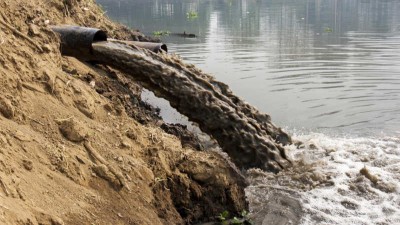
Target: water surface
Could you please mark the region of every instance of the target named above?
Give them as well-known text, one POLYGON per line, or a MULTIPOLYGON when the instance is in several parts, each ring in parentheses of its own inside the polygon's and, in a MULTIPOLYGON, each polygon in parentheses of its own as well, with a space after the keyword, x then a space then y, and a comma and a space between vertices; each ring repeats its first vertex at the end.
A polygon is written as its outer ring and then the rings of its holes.
POLYGON ((400 116, 400 2, 387 0, 278 0, 140 0, 98 0, 110 17, 149 35, 162 30, 174 33, 193 33, 199 36, 195 39, 172 36, 160 38, 168 44, 170 52, 178 54, 186 61, 194 64, 229 85, 236 94, 266 113, 271 114, 273 121, 281 126, 293 129, 337 133, 350 133, 354 135, 369 136, 382 133, 399 134, 400 116), (197 18, 188 18, 188 12, 196 12, 197 18))
MULTIPOLYGON (((257 173, 257 178, 248 177, 252 181, 246 191, 250 204, 250 210, 253 214, 277 191, 296 197, 302 203, 304 214, 301 224, 371 224, 400 224, 400 34, 400 1, 394 0, 98 0, 111 18, 150 35, 155 31, 165 30, 174 33, 193 33, 199 36, 195 39, 170 36, 162 38, 169 48, 170 52, 178 54, 186 61, 194 64, 229 85, 237 95, 271 116, 274 123, 287 128, 295 138, 304 142, 306 147, 302 149, 292 148, 289 152, 291 158, 302 162, 311 167, 311 171, 304 171, 302 165, 296 165, 292 171, 286 171, 278 175, 257 173), (359 171, 365 166, 379 181, 375 184, 365 178, 359 171), (331 185, 323 185, 317 180, 307 179, 307 172, 319 177, 328 178, 331 185), (187 12, 197 12, 197 18, 187 18, 187 12)), ((164 110, 163 117, 170 121, 180 121, 179 115, 168 110, 168 103, 152 100, 159 103, 164 110)))

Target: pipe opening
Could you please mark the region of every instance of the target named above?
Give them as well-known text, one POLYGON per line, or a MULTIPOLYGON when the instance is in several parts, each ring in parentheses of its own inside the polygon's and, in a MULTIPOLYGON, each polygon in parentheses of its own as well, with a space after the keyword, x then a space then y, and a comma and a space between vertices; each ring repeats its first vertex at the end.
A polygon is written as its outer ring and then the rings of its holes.
POLYGON ((166 44, 162 44, 160 47, 163 51, 168 52, 168 49, 166 44))
POLYGON ((106 32, 102 31, 103 30, 98 30, 95 34, 93 38, 93 44, 94 42, 107 41, 107 36, 106 32))

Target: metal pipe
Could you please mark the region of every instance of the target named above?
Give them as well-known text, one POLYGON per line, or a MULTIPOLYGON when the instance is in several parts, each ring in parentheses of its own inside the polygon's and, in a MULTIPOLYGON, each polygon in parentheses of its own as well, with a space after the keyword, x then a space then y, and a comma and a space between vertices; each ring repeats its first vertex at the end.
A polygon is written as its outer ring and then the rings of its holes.
POLYGON ((95 60, 95 57, 93 56, 92 45, 94 42, 105 41, 107 40, 107 34, 103 31, 99 29, 94 28, 82 27, 70 25, 64 25, 60 26, 54 26, 50 28, 58 34, 60 34, 61 44, 60 48, 63 55, 76 57, 82 60, 95 60))
POLYGON ((165 51, 163 52, 168 52, 167 45, 163 43, 149 42, 130 41, 126 41, 113 39, 108 39, 108 41, 119 43, 122 43, 130 45, 134 45, 141 48, 147 49, 153 52, 158 53, 165 51))
POLYGON ((93 43, 102 41, 121 42, 134 45, 138 47, 147 49, 156 53, 162 52, 163 51, 167 52, 167 46, 162 43, 145 42, 129 41, 123 41, 112 39, 107 39, 107 35, 106 32, 96 28, 83 27, 70 25, 62 25, 58 26, 52 26, 51 29, 60 35, 61 43, 61 52, 63 55, 76 57, 78 59, 87 61, 96 60, 96 57, 93 55, 92 46, 93 43))
POLYGON ((142 42, 134 41, 132 43, 137 46, 143 48, 148 49, 156 53, 162 52, 163 51, 168 52, 167 45, 163 43, 146 42, 142 42))

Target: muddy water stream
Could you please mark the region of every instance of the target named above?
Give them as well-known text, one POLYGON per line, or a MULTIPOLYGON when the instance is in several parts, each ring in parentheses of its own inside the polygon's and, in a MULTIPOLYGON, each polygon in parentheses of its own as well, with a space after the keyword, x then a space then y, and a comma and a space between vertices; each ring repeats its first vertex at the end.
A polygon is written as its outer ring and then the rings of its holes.
MULTIPOLYGON (((299 162, 295 169, 276 175, 266 173, 250 172, 251 185, 247 191, 252 213, 268 211, 265 203, 272 201, 277 192, 299 199, 304 215, 301 220, 301 224, 400 224, 400 12, 400 1, 390 0, 229 0, 223 1, 203 0, 99 0, 110 17, 152 35, 153 31, 167 30, 173 33, 193 33, 199 36, 195 39, 167 36, 161 37, 172 53, 177 53, 187 62, 192 63, 230 86, 233 92, 261 110, 271 115, 273 121, 280 126, 286 127, 294 137, 305 142, 305 149, 291 149, 290 156, 299 162), (359 171, 365 166, 376 179, 369 179, 359 171), (194 12, 198 15, 193 18, 189 12, 194 12)), ((180 116, 168 108, 168 104, 163 101, 163 116, 173 121, 180 121, 180 116)), ((162 101, 154 98, 150 101, 157 103, 162 101)))
POLYGON ((246 103, 231 92, 227 85, 217 81, 211 76, 206 74, 192 66, 186 64, 178 58, 169 56, 165 54, 156 54, 152 52, 121 41, 103 41, 92 44, 92 51, 97 60, 129 74, 130 78, 138 82, 144 87, 152 91, 158 96, 167 99, 173 107, 199 125, 200 129, 216 139, 223 151, 227 152, 231 159, 238 167, 247 169, 255 167, 265 170, 276 171, 286 168, 291 164, 286 155, 283 145, 291 144, 291 137, 272 123, 269 115, 260 113, 257 109, 246 103))

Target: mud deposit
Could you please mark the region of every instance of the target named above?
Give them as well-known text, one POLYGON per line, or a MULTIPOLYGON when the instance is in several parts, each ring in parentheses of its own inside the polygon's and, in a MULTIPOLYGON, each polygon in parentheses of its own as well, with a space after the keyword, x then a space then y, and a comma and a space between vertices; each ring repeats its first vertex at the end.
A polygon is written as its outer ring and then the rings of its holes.
POLYGON ((275 126, 268 115, 260 113, 257 109, 249 105, 233 94, 226 85, 215 80, 210 76, 202 72, 191 65, 187 65, 178 58, 164 55, 158 55, 146 50, 140 50, 134 46, 125 43, 105 42, 97 42, 93 45, 93 54, 97 60, 132 75, 130 77, 152 91, 158 96, 167 99, 173 107, 193 121, 197 123, 202 130, 216 139, 224 151, 228 153, 234 163, 241 168, 249 168, 256 167, 267 170, 278 171, 289 166, 290 162, 287 158, 282 144, 291 144, 291 137, 280 128, 275 126))
MULTIPOLYGON (((59 39, 49 26, 60 24, 73 24, 100 28, 107 31, 110 37, 118 39, 141 40, 146 39, 142 35, 110 22, 94 2, 87 0, 57 1, 53 0, 13 1, 0 0, 0 197, 0 224, 184 224, 211 221, 221 212, 227 210, 233 215, 239 215, 247 206, 244 193, 246 182, 230 165, 225 158, 216 152, 197 151, 188 145, 182 146, 181 141, 175 136, 166 133, 157 126, 162 123, 155 110, 142 102, 140 98, 141 86, 126 78, 125 74, 104 66, 97 66, 61 56, 59 39)), ((140 74, 141 68, 137 67, 130 75, 140 74)))

